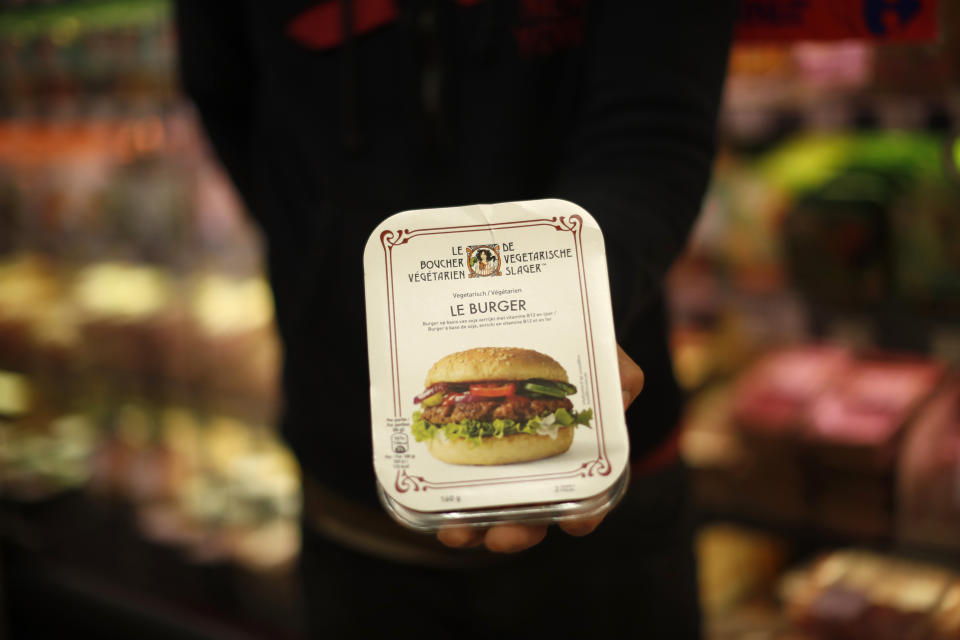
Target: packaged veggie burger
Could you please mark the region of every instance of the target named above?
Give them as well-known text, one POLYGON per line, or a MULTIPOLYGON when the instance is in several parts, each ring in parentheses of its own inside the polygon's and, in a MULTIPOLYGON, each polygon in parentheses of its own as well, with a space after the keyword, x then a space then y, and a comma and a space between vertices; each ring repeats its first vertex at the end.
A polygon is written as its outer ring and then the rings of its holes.
POLYGON ((396 520, 413 529, 428 531, 451 525, 485 526, 504 521, 549 522, 593 516, 611 507, 623 495, 628 479, 628 440, 623 411, 603 237, 595 220, 580 207, 559 199, 401 212, 383 221, 370 236, 364 255, 364 267, 371 395, 374 466, 383 505, 396 520))

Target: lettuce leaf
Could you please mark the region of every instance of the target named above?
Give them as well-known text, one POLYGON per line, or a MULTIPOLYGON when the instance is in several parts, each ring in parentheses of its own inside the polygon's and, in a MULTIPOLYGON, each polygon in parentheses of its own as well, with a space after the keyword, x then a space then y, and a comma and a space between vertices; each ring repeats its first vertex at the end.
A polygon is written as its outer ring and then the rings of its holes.
MULTIPOLYGON (((522 423, 505 419, 496 419, 492 421, 479 421, 470 419, 438 425, 424 419, 420 410, 412 413, 411 431, 416 441, 421 442, 430 440, 442 433, 448 440, 463 439, 478 445, 483 437, 501 438, 522 433, 537 435, 547 416, 535 417, 522 423)), ((571 413, 561 408, 554 415, 555 420, 564 426, 579 425, 591 428, 590 421, 593 415, 592 409, 571 413)))

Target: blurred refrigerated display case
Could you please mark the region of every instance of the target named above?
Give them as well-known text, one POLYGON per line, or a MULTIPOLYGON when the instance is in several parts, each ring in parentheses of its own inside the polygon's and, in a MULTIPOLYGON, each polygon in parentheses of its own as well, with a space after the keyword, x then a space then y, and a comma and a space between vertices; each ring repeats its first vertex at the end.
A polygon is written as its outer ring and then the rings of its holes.
POLYGON ((247 627, 264 636, 285 637, 300 629, 294 563, 299 552, 300 478, 297 463, 275 430, 280 352, 257 231, 205 143, 194 113, 176 90, 171 4, 165 0, 78 0, 74 2, 7 2, 0 13, 0 541, 6 612, 14 628, 58 633, 69 627, 103 631, 100 620, 128 621, 130 634, 155 622, 175 636, 209 626, 225 636, 247 627), (89 612, 56 628, 32 603, 54 595, 89 612), (142 619, 130 622, 121 611, 135 611, 142 619), (12 596, 11 579, 22 586, 12 596))

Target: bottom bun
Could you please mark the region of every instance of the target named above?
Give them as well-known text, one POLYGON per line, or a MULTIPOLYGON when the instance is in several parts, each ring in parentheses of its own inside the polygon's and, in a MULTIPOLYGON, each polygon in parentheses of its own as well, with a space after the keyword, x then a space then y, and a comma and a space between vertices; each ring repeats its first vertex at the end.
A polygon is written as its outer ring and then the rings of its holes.
POLYGON ((532 461, 561 454, 569 449, 573 441, 574 426, 558 428, 556 439, 546 435, 517 434, 499 438, 493 437, 483 438, 479 444, 473 443, 463 439, 451 440, 433 439, 428 442, 429 450, 433 456, 447 463, 469 465, 497 465, 532 461))

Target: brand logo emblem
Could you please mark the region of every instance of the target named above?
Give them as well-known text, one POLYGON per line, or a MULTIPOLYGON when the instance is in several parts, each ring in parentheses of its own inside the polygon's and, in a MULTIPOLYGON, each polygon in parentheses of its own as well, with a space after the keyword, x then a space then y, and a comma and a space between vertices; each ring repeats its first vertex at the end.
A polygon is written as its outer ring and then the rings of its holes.
POLYGON ((466 247, 467 253, 467 264, 470 278, 501 275, 500 244, 487 244, 485 245, 474 245, 466 247))

